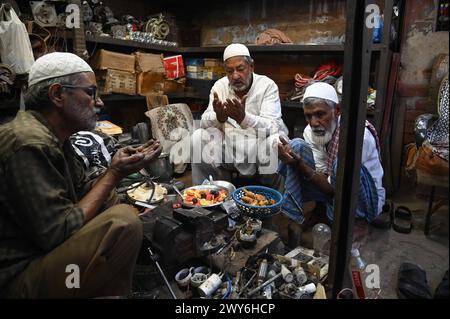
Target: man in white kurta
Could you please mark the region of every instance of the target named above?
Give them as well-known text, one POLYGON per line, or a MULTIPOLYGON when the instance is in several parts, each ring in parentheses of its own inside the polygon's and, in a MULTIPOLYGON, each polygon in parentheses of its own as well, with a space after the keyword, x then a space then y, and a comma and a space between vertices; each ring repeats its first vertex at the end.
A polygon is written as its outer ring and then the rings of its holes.
POLYGON ((224 62, 227 75, 216 82, 211 90, 209 104, 201 119, 200 128, 193 133, 193 146, 192 175, 194 184, 200 184, 211 175, 215 179, 230 180, 232 171, 248 176, 269 176, 276 173, 278 160, 273 146, 278 140, 280 134, 287 135, 288 131, 281 118, 281 108, 278 88, 274 81, 265 76, 254 73, 253 61, 247 48, 241 44, 231 44, 224 50, 224 62))

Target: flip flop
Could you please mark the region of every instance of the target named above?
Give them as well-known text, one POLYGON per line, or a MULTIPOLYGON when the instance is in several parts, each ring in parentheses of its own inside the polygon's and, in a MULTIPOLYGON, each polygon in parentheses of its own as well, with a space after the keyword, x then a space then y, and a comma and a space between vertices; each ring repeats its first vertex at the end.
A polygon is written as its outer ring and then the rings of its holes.
POLYGON ((405 206, 400 206, 395 210, 394 215, 393 227, 396 232, 407 234, 411 232, 413 226, 412 223, 412 214, 410 210, 410 209, 405 206))
POLYGON ((391 227, 393 219, 394 209, 395 205, 394 204, 391 200, 386 200, 386 202, 383 206, 382 212, 372 221, 371 225, 377 228, 384 229, 388 229, 391 227))

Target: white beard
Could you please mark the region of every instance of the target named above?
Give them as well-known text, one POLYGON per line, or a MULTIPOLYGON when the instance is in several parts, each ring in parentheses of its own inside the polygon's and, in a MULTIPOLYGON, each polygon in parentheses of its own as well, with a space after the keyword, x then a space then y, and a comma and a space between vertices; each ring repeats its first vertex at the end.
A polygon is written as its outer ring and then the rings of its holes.
POLYGON ((323 147, 330 142, 336 129, 337 125, 336 121, 332 121, 331 127, 330 130, 326 130, 324 135, 318 135, 314 133, 314 130, 312 130, 311 139, 313 143, 319 146, 323 147))

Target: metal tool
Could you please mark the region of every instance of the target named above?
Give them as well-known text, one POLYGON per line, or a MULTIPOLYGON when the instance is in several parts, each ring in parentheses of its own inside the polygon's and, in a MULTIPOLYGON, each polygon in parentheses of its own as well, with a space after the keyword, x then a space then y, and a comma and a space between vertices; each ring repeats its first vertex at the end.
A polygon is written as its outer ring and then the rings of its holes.
POLYGON ((240 296, 251 283, 257 275, 256 271, 244 286, 237 296, 238 299, 240 296))
POLYGON ((263 283, 248 293, 248 296, 250 296, 262 289, 276 280, 281 276, 282 276, 281 272, 276 275, 263 283))
POLYGON ((156 258, 156 257, 153 253, 150 247, 148 247, 148 250, 152 260, 154 261, 158 269, 166 284, 173 298, 174 299, 178 299, 171 287, 170 284, 167 279, 156 258))
POLYGON ((183 196, 179 189, 174 185, 172 186, 176 193, 182 198, 183 198, 183 196))

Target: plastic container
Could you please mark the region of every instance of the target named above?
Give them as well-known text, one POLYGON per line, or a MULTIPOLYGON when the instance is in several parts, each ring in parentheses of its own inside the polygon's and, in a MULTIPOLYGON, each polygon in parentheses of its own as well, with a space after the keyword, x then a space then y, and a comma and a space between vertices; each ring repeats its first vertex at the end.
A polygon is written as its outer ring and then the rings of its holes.
POLYGON ((349 265, 350 267, 350 273, 352 280, 354 295, 355 296, 360 299, 367 299, 367 293, 365 287, 365 269, 366 265, 361 257, 358 249, 354 247, 351 251, 351 257, 349 265))

